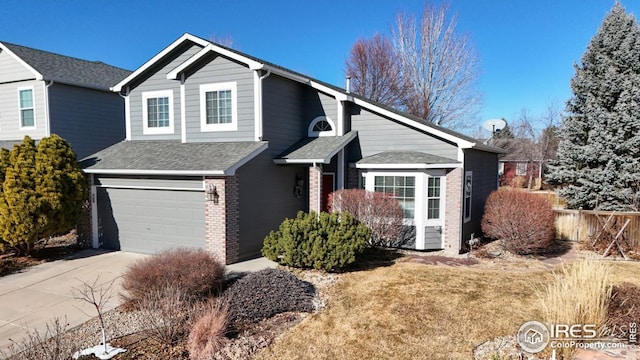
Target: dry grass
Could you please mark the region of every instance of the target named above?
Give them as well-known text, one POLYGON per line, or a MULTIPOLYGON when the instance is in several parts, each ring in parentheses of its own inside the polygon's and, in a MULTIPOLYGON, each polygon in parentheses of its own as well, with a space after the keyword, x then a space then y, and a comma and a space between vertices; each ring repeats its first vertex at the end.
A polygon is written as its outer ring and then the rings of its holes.
MULTIPOLYGON (((555 273, 553 278, 539 294, 541 307, 543 308, 543 317, 541 321, 552 324, 595 324, 598 328, 604 324, 607 313, 609 301, 611 297, 611 277, 612 267, 610 263, 592 259, 582 259, 562 267, 555 273)), ((569 359, 576 348, 561 348, 558 355, 562 359, 569 359)))
POLYGON ((330 306, 322 313, 315 315, 287 333, 259 355, 258 359, 415 359, 419 358, 442 359, 470 359, 475 346, 494 337, 509 334, 515 334, 523 322, 540 317, 539 309, 531 305, 536 303, 531 279, 544 279, 550 276, 542 272, 510 273, 501 271, 460 267, 442 267, 409 263, 400 263, 390 267, 380 268, 371 271, 346 274, 343 279, 334 289, 330 306))

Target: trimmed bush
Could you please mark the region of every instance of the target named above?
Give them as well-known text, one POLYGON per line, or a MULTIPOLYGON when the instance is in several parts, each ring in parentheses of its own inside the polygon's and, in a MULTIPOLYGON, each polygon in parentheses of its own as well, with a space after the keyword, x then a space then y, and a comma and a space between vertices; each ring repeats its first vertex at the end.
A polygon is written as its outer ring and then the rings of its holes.
POLYGON ((173 345, 184 339, 188 331, 188 321, 193 312, 192 305, 189 298, 177 287, 172 284, 161 289, 151 291, 144 296, 139 305, 141 316, 139 320, 149 337, 160 344, 166 344, 173 345))
POLYGON ((523 255, 541 252, 549 247, 555 238, 555 216, 550 202, 545 198, 525 191, 501 189, 490 194, 485 205, 485 212, 481 224, 484 235, 496 239, 503 240, 505 248, 512 253, 523 255))
POLYGON ((207 296, 220 290, 224 277, 225 266, 203 249, 192 249, 180 248, 165 251, 131 265, 123 277, 122 288, 127 292, 122 297, 129 306, 137 307, 148 293, 157 292, 169 287, 174 288, 188 298, 207 296))
POLYGON ((265 269, 247 275, 233 283, 225 292, 225 296, 228 300, 230 321, 231 325, 236 329, 242 328, 244 323, 255 323, 283 312, 311 312, 314 308, 312 300, 315 292, 314 285, 299 279, 288 271, 277 269, 265 269))
POLYGON ((370 244, 376 246, 397 247, 401 245, 402 241, 403 210, 398 200, 387 194, 376 192, 372 192, 361 189, 348 189, 344 190, 340 190, 330 194, 329 199, 330 212, 348 212, 358 220, 366 225, 372 232, 370 244))
POLYGON ((371 235, 371 230, 348 213, 323 213, 319 215, 314 212, 306 213, 300 211, 295 219, 286 219, 280 226, 278 231, 272 231, 265 239, 262 254, 266 257, 283 265, 301 268, 311 268, 332 271, 341 269, 356 260, 356 256, 364 250, 371 235))
POLYGON ((227 341, 225 336, 227 329, 227 308, 219 304, 213 305, 196 321, 189 334, 187 342, 187 348, 191 359, 204 360, 213 358, 215 354, 224 346, 227 341))

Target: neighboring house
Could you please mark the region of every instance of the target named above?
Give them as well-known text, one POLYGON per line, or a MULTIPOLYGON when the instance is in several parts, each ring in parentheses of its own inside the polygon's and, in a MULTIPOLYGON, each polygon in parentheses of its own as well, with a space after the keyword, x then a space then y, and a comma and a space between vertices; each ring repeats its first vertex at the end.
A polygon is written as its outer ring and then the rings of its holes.
POLYGON ((403 206, 407 228, 406 246, 417 249, 444 249, 457 254, 474 233, 479 234, 485 199, 497 186, 498 149, 486 146, 471 138, 390 109, 309 77, 191 35, 185 34, 167 47, 114 87, 114 91, 126 97, 126 140, 84 159, 83 166, 92 177, 93 246, 149 253, 180 246, 206 248, 229 263, 259 255, 265 236, 286 218, 295 216, 298 211, 325 211, 328 194, 338 189, 358 187, 393 194, 403 206))
POLYGON ((499 158, 499 170, 498 170, 500 185, 503 186, 529 187, 529 182, 532 186, 540 186, 542 179, 542 156, 538 154, 537 148, 531 140, 527 139, 502 139, 492 144, 505 150, 505 154, 499 158))
POLYGON ((132 72, 99 62, 82 60, 0 41, 0 147, 11 148, 13 144, 21 142, 26 134, 37 140, 55 133, 66 139, 71 145, 79 158, 89 155, 124 139, 125 133, 124 110, 124 99, 108 89, 132 72))

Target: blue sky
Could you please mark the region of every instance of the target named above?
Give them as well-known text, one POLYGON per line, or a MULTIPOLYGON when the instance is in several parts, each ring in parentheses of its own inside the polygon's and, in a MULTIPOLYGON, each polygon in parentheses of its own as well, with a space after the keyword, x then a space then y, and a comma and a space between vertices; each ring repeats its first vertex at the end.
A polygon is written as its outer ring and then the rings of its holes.
MULTIPOLYGON (((232 38, 235 49, 339 86, 344 85, 344 62, 355 39, 389 31, 399 10, 421 14, 425 1, 354 0, 306 1, 301 0, 245 1, 201 1, 71 0, 2 0, 1 40, 90 60, 98 60, 117 66, 134 70, 186 31, 204 38, 232 38)), ((535 116, 544 114, 547 104, 556 104, 561 111, 570 95, 569 82, 574 73, 573 64, 578 61, 605 15, 614 4, 614 0, 538 0, 534 1, 500 0, 451 0, 451 9, 458 14, 459 30, 470 34, 481 61, 478 88, 484 99, 475 123, 479 126, 484 120, 503 117, 515 121, 521 109, 526 108, 535 116)), ((638 14, 640 4, 628 0, 621 2, 630 13, 638 14)))

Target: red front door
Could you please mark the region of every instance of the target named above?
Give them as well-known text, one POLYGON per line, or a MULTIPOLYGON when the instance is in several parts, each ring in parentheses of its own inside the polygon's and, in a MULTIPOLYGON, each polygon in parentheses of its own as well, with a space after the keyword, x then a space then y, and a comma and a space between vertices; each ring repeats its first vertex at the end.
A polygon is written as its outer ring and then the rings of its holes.
POLYGON ((321 206, 321 211, 328 212, 328 202, 329 194, 335 191, 334 178, 334 173, 322 173, 322 183, 321 206))

